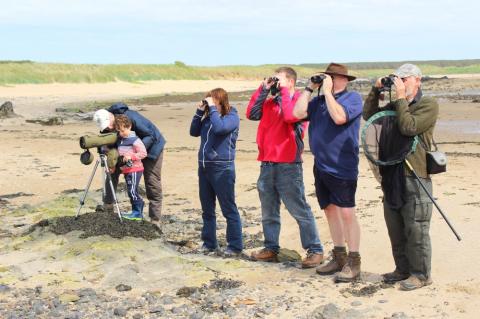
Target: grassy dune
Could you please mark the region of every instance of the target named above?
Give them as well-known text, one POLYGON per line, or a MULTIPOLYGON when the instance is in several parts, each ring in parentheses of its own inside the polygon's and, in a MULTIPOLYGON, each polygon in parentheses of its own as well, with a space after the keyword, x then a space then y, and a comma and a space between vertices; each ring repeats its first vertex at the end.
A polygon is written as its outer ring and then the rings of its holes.
MULTIPOLYGON (((187 79, 192 80, 221 79, 230 79, 247 80, 260 79, 274 71, 280 65, 242 66, 244 65, 230 66, 204 67, 200 66, 188 66, 178 61, 173 64, 154 65, 136 64, 103 65, 89 64, 73 64, 39 63, 28 61, 0 61, 0 84, 45 83, 96 83, 118 81, 137 82, 153 80, 170 80, 187 79)), ((458 61, 421 61, 417 62, 425 74, 459 74, 480 73, 480 60, 460 60, 458 61)), ((360 77, 369 78, 388 74, 402 62, 373 62, 371 63, 348 63, 352 73, 360 77)), ((325 69, 326 64, 304 64, 300 65, 292 65, 296 70, 301 78, 307 77, 314 73, 325 69)))

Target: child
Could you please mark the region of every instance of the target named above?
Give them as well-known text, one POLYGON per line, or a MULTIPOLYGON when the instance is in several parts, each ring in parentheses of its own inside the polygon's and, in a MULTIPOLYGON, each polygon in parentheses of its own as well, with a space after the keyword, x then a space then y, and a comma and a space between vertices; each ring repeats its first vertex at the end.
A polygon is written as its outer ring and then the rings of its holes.
POLYGON ((125 177, 128 193, 132 207, 132 212, 121 213, 123 218, 131 220, 143 220, 143 212, 144 202, 138 193, 138 188, 143 172, 144 168, 141 160, 147 156, 147 152, 145 146, 140 138, 131 130, 132 124, 127 115, 115 115, 115 129, 118 131, 120 138, 118 146, 118 151, 123 163, 120 168, 125 177))

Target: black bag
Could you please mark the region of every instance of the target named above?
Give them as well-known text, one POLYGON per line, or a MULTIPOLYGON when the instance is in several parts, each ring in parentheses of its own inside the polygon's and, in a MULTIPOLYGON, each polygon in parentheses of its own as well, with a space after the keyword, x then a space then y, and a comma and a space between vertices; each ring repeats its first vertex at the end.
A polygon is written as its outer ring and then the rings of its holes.
POLYGON ((435 150, 431 151, 432 150, 427 150, 425 143, 424 144, 422 137, 421 139, 423 148, 426 150, 426 156, 427 172, 429 175, 433 174, 437 174, 441 173, 446 172, 447 158, 445 153, 438 150, 438 147, 432 137, 432 142, 435 148, 435 150))

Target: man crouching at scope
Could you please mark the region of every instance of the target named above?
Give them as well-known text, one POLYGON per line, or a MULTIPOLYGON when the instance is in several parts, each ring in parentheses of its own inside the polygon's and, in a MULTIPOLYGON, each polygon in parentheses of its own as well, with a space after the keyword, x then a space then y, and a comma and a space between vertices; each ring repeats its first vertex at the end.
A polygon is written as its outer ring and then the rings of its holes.
MULTIPOLYGON (((382 181, 384 216, 391 242, 393 258, 396 266, 394 271, 383 275, 384 281, 389 283, 400 282, 401 290, 413 290, 431 284, 431 247, 429 231, 432 209, 430 200, 410 171, 404 167, 402 162, 397 174, 386 175, 382 172, 382 181)), ((434 98, 423 96, 421 88, 422 73, 416 65, 410 64, 403 64, 391 75, 377 80, 365 101, 362 117, 366 120, 376 113, 386 109, 396 111, 398 119, 397 124, 399 133, 404 136, 419 136, 420 142, 414 153, 407 156, 408 161, 431 194, 432 182, 427 172, 426 157, 426 150, 430 150, 439 108, 434 98), (395 87, 395 98, 383 108, 379 108, 379 100, 383 99, 383 91, 391 91, 392 86, 395 87)))
MULTIPOLYGON (((136 111, 130 110, 126 104, 122 103, 116 103, 109 108, 96 111, 93 118, 102 133, 116 131, 115 124, 115 115, 123 114, 128 117, 131 123, 131 130, 143 143, 147 151, 147 157, 141 160, 144 168, 144 177, 146 193, 149 203, 149 216, 153 222, 159 226, 161 213, 162 201, 161 171, 163 158, 163 149, 166 142, 163 136, 153 122, 149 120, 136 111)), ((104 210, 113 210, 113 195, 109 187, 105 187, 106 191, 104 202, 104 210)), ((120 173, 118 165, 116 171, 111 174, 114 187, 116 190, 120 173)))

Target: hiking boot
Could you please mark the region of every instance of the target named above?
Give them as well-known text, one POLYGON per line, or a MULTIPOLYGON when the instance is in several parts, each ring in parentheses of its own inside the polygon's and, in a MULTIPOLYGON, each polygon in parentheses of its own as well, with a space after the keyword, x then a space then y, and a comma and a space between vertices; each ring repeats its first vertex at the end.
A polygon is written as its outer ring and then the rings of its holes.
POLYGON ((251 259, 255 261, 272 262, 278 262, 277 255, 279 254, 267 248, 264 248, 257 252, 253 252, 251 255, 251 259))
POLYGON ((323 253, 317 252, 309 252, 306 257, 302 260, 302 268, 313 268, 318 266, 322 263, 323 259, 323 253))
POLYGON ((232 250, 234 249, 228 248, 226 249, 225 249, 223 253, 223 257, 227 258, 231 258, 240 257, 242 253, 242 251, 232 250))
POLYGON ((354 281, 360 277, 361 269, 360 271, 361 265, 361 260, 360 256, 358 252, 350 252, 348 256, 347 261, 343 268, 342 267, 342 271, 337 273, 335 277, 335 282, 350 282, 354 281))
POLYGON ((121 213, 122 218, 125 219, 130 220, 139 221, 143 220, 143 215, 140 213, 136 211, 131 211, 133 212, 125 212, 121 213))
POLYGON ((99 204, 101 205, 97 205, 95 209, 96 212, 101 212, 114 213, 114 205, 112 204, 99 204))
POLYGON ((386 273, 382 275, 383 279, 383 282, 388 283, 393 283, 407 279, 410 275, 409 273, 405 273, 401 272, 396 269, 395 270, 395 271, 388 273, 386 273))
POLYGON ((400 289, 405 291, 409 291, 417 289, 426 286, 433 284, 431 278, 424 280, 414 275, 410 275, 408 278, 400 282, 400 289))
POLYGON ((346 263, 347 257, 346 248, 344 247, 335 247, 332 251, 332 259, 326 264, 320 265, 320 266, 316 268, 316 272, 321 275, 330 275, 342 270, 342 269, 346 263))

